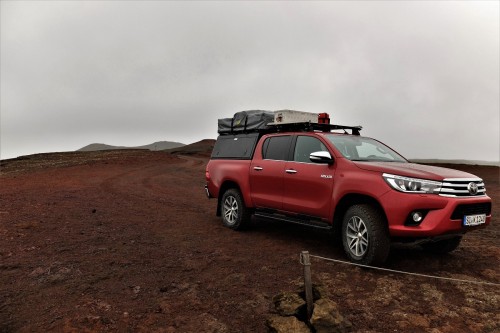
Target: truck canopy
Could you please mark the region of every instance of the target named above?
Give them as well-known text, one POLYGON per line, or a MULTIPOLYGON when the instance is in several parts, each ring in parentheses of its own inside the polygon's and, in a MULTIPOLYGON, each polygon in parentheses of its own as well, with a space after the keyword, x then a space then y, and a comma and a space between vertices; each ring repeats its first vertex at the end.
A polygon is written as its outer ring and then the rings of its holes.
POLYGON ((229 159, 248 160, 252 159, 255 147, 260 136, 256 131, 252 133, 247 133, 222 135, 218 137, 212 152, 211 159, 229 159))

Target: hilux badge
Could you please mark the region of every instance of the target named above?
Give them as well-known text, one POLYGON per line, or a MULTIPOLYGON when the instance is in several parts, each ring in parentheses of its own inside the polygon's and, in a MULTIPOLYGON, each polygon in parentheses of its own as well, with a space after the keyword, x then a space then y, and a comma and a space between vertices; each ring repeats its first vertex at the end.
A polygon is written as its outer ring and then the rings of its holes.
POLYGON ((471 195, 476 195, 478 191, 478 187, 476 183, 472 182, 470 182, 467 187, 468 190, 471 195))
POLYGON ((321 177, 322 178, 331 179, 332 177, 332 175, 326 175, 322 174, 321 177))

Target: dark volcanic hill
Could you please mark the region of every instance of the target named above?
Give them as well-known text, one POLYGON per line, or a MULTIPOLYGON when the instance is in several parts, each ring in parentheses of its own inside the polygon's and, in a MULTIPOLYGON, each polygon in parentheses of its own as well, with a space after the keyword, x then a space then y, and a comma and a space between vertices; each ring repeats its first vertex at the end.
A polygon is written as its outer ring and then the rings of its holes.
POLYGON ((206 139, 187 145, 177 148, 165 149, 165 151, 173 154, 179 154, 186 155, 199 154, 205 156, 210 156, 216 140, 210 139, 206 139))
POLYGON ((105 150, 128 149, 142 149, 155 151, 159 150, 163 150, 182 147, 186 145, 178 142, 163 141, 159 141, 151 144, 140 146, 132 147, 118 146, 114 146, 105 144, 97 143, 90 144, 82 148, 78 149, 78 151, 93 151, 105 150))

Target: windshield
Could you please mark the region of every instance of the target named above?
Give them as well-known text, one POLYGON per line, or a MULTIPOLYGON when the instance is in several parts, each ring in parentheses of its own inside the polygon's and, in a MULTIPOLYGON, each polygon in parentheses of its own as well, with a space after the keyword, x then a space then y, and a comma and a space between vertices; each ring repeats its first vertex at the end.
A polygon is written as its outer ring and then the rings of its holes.
POLYGON ((383 144, 373 139, 364 137, 347 135, 343 135, 327 134, 326 136, 343 156, 348 159, 354 161, 365 161, 388 162, 401 162, 406 163, 407 161, 402 156, 383 144))

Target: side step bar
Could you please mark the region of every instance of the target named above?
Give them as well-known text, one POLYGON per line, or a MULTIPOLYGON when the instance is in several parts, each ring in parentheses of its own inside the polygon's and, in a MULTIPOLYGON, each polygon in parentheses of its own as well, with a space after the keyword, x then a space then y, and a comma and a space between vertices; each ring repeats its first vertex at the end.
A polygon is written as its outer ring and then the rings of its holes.
POLYGON ((287 222, 306 226, 316 228, 328 230, 328 229, 332 229, 332 225, 319 219, 308 216, 298 215, 300 216, 292 216, 281 214, 265 211, 259 210, 255 210, 254 216, 256 217, 275 220, 287 222))

